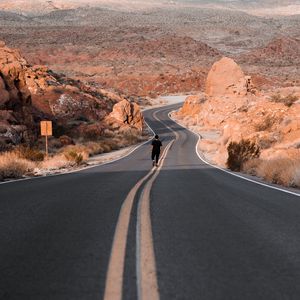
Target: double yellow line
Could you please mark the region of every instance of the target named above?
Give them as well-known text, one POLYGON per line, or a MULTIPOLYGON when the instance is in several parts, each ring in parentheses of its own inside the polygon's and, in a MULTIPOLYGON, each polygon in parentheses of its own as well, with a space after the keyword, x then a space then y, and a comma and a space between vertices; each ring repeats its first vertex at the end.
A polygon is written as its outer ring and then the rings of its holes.
MULTIPOLYGON (((105 285, 104 300, 122 300, 122 294, 126 249, 127 239, 131 213, 135 197, 138 191, 144 183, 148 180, 142 191, 138 204, 136 240, 137 249, 136 253, 137 279, 138 298, 145 300, 149 299, 154 300, 159 299, 159 293, 156 272, 156 265, 153 245, 152 230, 150 214, 150 192, 153 184, 160 172, 168 152, 174 141, 178 139, 178 135, 175 131, 176 139, 171 141, 164 149, 158 168, 153 167, 149 173, 137 182, 135 186, 130 191, 122 205, 119 216, 114 236, 105 285)), ((155 112, 154 118, 161 122, 157 117, 155 112)), ((168 128, 173 131, 170 127, 164 124, 168 128)))

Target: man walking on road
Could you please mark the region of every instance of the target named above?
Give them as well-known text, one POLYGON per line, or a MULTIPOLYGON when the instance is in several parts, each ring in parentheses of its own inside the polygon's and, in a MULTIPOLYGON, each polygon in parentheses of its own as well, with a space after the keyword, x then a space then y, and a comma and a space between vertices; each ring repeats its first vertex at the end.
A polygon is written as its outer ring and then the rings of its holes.
POLYGON ((158 166, 158 164, 160 153, 160 149, 162 145, 161 141, 159 140, 159 136, 157 135, 155 135, 155 139, 152 142, 152 156, 153 166, 158 166))

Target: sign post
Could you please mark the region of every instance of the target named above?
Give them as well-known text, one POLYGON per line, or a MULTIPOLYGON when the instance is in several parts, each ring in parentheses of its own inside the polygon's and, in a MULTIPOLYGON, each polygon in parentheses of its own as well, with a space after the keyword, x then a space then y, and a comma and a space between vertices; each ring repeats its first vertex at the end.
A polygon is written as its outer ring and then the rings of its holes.
POLYGON ((52 136, 52 121, 42 121, 40 122, 41 134, 43 136, 45 136, 45 140, 46 154, 46 158, 48 158, 48 136, 52 136))

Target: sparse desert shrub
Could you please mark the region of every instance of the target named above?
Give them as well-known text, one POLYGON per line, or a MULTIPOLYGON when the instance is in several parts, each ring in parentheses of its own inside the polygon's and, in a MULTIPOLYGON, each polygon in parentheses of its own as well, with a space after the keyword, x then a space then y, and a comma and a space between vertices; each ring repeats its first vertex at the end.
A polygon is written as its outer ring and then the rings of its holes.
POLYGON ((130 130, 131 131, 126 131, 123 135, 123 137, 128 144, 131 145, 138 143, 140 140, 140 133, 138 131, 130 130))
POLYGON ((286 186, 299 186, 298 178, 298 173, 300 169, 300 159, 295 159, 282 158, 278 159, 267 160, 261 161, 257 168, 257 176, 261 177, 269 182, 286 186))
POLYGON ((21 158, 27 159, 27 160, 39 162, 44 160, 45 154, 39 150, 37 149, 24 146, 20 146, 15 149, 15 153, 21 158))
POLYGON ((103 128, 101 125, 97 124, 89 124, 91 125, 82 126, 80 129, 80 136, 84 138, 85 140, 94 141, 99 140, 103 134, 104 129, 103 128))
POLYGON ((83 155, 81 153, 77 153, 76 151, 71 150, 65 153, 64 154, 67 160, 71 162, 73 162, 77 165, 80 165, 83 161, 83 155))
POLYGON ((66 135, 63 135, 59 137, 59 140, 61 144, 65 146, 69 145, 73 145, 75 144, 72 138, 66 135))
POLYGON ((255 131, 266 131, 270 129, 271 129, 271 128, 274 124, 275 123, 275 119, 268 115, 268 117, 267 115, 263 121, 259 123, 254 126, 255 127, 255 131))
POLYGON ((111 150, 114 150, 112 151, 120 149, 120 147, 117 140, 115 139, 110 139, 112 140, 107 140, 106 143, 107 144, 110 146, 111 150))
POLYGON ((53 137, 54 138, 49 139, 48 142, 49 150, 50 152, 54 150, 62 148, 63 145, 60 140, 53 137))
POLYGON ((260 148, 261 149, 266 149, 270 148, 275 140, 271 138, 266 137, 264 138, 259 139, 258 144, 258 145, 260 148))
POLYGON ((278 92, 275 94, 271 95, 270 99, 271 99, 272 102, 276 102, 277 103, 281 102, 282 97, 280 93, 278 92))
POLYGON ((284 97, 279 93, 273 94, 270 98, 272 102, 281 103, 289 107, 293 105, 299 99, 296 95, 290 94, 284 97))
POLYGON ((72 166, 72 162, 66 159, 65 155, 61 154, 60 154, 53 156, 41 163, 39 167, 42 170, 50 171, 53 170, 57 170, 70 167, 72 166))
POLYGON ((259 166, 262 162, 262 160, 258 158, 253 158, 255 159, 251 159, 243 163, 242 170, 245 173, 255 176, 257 175, 257 170, 259 166))
POLYGON ((94 155, 100 154, 104 152, 103 146, 102 146, 101 142, 87 142, 85 145, 89 154, 89 155, 93 156, 94 155))
POLYGON ((0 155, 0 180, 2 180, 8 178, 20 178, 28 173, 33 171, 35 167, 35 164, 31 161, 21 158, 14 152, 6 152, 0 155))
POLYGON ((117 134, 113 133, 115 132, 109 129, 105 129, 103 135, 106 137, 112 138, 113 137, 117 134))
POLYGON ((68 160, 78 165, 82 163, 88 159, 89 157, 89 153, 87 147, 84 145, 72 145, 65 147, 62 152, 66 158, 68 160))
POLYGON ((300 187, 300 162, 299 165, 295 172, 293 181, 293 185, 296 187, 300 187))
POLYGON ((111 147, 110 146, 110 145, 105 142, 102 142, 103 152, 104 153, 106 153, 112 151, 111 147))
POLYGON ((258 158, 260 154, 260 149, 258 145, 248 140, 243 139, 239 142, 232 142, 228 145, 227 149, 228 153, 227 166, 230 169, 234 171, 240 171, 242 167, 245 162, 251 159, 258 158))

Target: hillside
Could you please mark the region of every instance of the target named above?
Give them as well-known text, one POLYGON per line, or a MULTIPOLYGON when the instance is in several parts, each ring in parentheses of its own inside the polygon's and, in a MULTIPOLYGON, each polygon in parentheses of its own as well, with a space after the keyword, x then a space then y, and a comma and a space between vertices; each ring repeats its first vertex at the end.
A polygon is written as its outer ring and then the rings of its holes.
MULTIPOLYGON (((0 42, 0 152, 22 142, 30 146, 36 145, 39 134, 39 120, 52 120, 54 127, 54 136, 58 138, 66 135, 70 138, 85 140, 96 140, 102 137, 105 130, 110 128, 112 123, 116 132, 121 126, 123 131, 129 129, 141 130, 143 125, 138 106, 131 104, 123 98, 115 94, 88 86, 78 81, 56 74, 46 67, 40 65, 30 66, 26 60, 22 57, 19 51, 8 48, 4 42, 0 42), (133 107, 131 112, 134 116, 132 123, 124 124, 112 118, 110 114, 120 102, 133 107)), ((131 120, 128 115, 127 120, 131 120)))
POLYGON ((57 10, 41 15, 30 16, 2 12, 6 17, 0 19, 0 38, 6 41, 9 46, 18 48, 31 64, 40 64, 47 65, 54 71, 98 87, 111 89, 132 95, 154 97, 158 94, 175 93, 185 93, 202 90, 208 70, 214 60, 224 54, 237 59, 249 73, 259 75, 261 82, 274 82, 274 73, 277 81, 281 84, 295 80, 300 72, 292 66, 287 67, 265 68, 263 64, 252 65, 252 61, 240 60, 240 56, 264 47, 273 40, 287 35, 292 39, 297 39, 300 34, 300 16, 268 18, 254 16, 238 11, 208 8, 168 6, 160 9, 154 8, 150 10, 120 10, 101 7, 94 8, 84 7, 57 10))
POLYGON ((300 40, 298 39, 287 37, 281 37, 273 40, 264 47, 259 48, 252 51, 242 56, 242 60, 249 64, 253 64, 257 65, 259 64, 277 66, 293 66, 300 65, 300 40))
POLYGON ((172 114, 182 123, 200 134, 202 138, 199 144, 199 149, 207 159, 218 165, 232 167, 234 163, 239 161, 243 155, 249 155, 250 149, 245 140, 255 144, 259 150, 260 158, 247 163, 245 158, 245 165, 240 165, 232 170, 238 171, 243 170, 253 175, 258 175, 272 182, 293 186, 293 179, 298 176, 299 167, 300 117, 300 84, 285 88, 273 87, 268 90, 261 90, 253 84, 250 76, 246 76, 241 67, 232 59, 225 57, 214 63, 207 77, 205 93, 188 97, 179 112, 172 114), (228 148, 233 143, 237 143, 236 149, 245 149, 238 154, 238 150, 231 157, 233 164, 228 164, 229 152, 228 148))
POLYGON ((300 3, 298 0, 285 0, 278 2, 279 1, 265 0, 261 1, 253 0, 244 1, 240 0, 233 1, 213 0, 215 1, 199 0, 171 0, 173 1, 157 0, 150 1, 140 0, 133 1, 127 0, 123 0, 119 1, 115 0, 15 0, 17 1, 2 0, 0 3, 0 9, 8 11, 20 13, 28 15, 42 15, 54 11, 87 7, 96 7, 130 11, 151 9, 156 8, 167 8, 174 7, 176 8, 191 7, 221 9, 236 11, 243 11, 254 14, 261 15, 268 15, 272 14, 285 15, 291 15, 299 13, 300 3))

